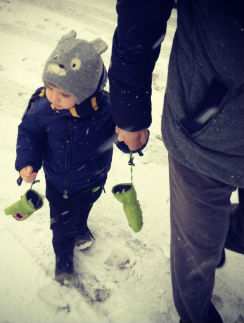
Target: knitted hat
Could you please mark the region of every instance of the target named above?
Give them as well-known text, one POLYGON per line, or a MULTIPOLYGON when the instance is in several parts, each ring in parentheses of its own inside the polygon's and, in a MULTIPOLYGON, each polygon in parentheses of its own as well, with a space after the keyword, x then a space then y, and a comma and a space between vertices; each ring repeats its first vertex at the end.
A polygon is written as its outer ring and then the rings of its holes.
POLYGON ((85 41, 87 40, 76 39, 76 31, 72 31, 62 37, 57 46, 46 62, 43 74, 43 83, 48 82, 72 94, 78 105, 92 95, 96 90, 103 71, 104 65, 100 55, 107 50, 108 46, 102 39, 98 38, 91 42, 85 41))

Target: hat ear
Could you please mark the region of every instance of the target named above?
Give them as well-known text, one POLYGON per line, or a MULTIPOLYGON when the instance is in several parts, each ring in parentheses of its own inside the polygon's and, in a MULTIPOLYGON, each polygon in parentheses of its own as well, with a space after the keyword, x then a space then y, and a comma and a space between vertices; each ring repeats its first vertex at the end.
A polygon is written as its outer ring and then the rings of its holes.
POLYGON ((76 31, 72 30, 67 34, 63 35, 61 39, 60 38, 60 42, 61 42, 67 39, 71 38, 75 39, 77 34, 76 31))
POLYGON ((95 49, 96 51, 99 55, 105 52, 108 48, 108 46, 105 41, 104 41, 100 38, 96 38, 96 39, 91 42, 91 43, 95 49))

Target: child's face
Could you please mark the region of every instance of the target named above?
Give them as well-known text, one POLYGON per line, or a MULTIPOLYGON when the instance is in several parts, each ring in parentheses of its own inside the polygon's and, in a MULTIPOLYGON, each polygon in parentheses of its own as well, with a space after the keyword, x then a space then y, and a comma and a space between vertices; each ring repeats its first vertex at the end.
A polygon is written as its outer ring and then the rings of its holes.
POLYGON ((53 104, 57 109, 69 109, 75 106, 76 102, 73 96, 68 92, 62 89, 57 87, 50 83, 47 82, 45 83, 46 87, 46 96, 49 102, 53 104))

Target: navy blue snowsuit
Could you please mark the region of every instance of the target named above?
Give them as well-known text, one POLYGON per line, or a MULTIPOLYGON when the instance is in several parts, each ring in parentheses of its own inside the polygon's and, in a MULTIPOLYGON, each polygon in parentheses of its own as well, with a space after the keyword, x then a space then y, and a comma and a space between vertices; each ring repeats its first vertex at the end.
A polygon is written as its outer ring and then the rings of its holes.
POLYGON ((57 191, 65 195, 69 195, 79 190, 86 189, 90 187, 99 181, 105 179, 110 168, 112 157, 112 147, 114 132, 114 123, 110 112, 109 99, 108 93, 104 91, 99 91, 78 106, 75 107, 76 111, 68 110, 54 110, 43 92, 40 88, 31 100, 28 110, 24 115, 18 130, 17 149, 16 168, 19 172, 24 166, 31 165, 36 172, 43 166, 46 179, 57 191), (39 92, 44 95, 43 97, 39 97, 39 92))
MULTIPOLYGON (((53 233, 53 246, 56 255, 69 258, 72 254, 76 236, 87 226, 87 219, 93 204, 99 197, 103 189, 112 160, 112 147, 115 136, 115 126, 110 112, 109 95, 105 90, 97 90, 94 95, 70 110, 56 110, 45 97, 45 88, 39 88, 32 97, 18 129, 16 168, 19 171, 30 164, 36 172, 43 166, 46 180, 46 196, 49 201, 50 208, 51 226, 53 233)), ((119 144, 120 149, 126 152, 126 146, 119 144)))

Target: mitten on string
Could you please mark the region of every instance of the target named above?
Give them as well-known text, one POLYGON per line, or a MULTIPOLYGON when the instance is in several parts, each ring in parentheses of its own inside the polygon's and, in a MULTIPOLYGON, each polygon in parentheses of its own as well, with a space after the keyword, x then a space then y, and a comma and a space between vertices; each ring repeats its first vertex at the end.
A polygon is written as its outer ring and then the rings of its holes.
POLYGON ((133 166, 136 166, 135 165, 133 161, 133 156, 132 152, 130 152, 130 156, 128 164, 129 164, 131 172, 131 183, 124 183, 116 185, 112 188, 112 193, 115 198, 123 204, 123 209, 126 215, 129 225, 134 231, 135 232, 139 232, 142 228, 143 224, 142 211, 138 199, 137 201, 137 196, 135 188, 133 184, 133 166))
POLYGON ((32 183, 31 187, 21 198, 21 199, 11 205, 4 210, 5 214, 8 215, 12 215, 16 220, 21 221, 25 220, 26 219, 34 212, 42 207, 44 203, 43 202, 43 197, 36 191, 32 189, 32 185, 39 181, 36 181, 32 183))
POLYGON ((140 207, 139 203, 137 199, 137 195, 134 187, 132 183, 126 183, 122 184, 119 184, 114 186, 112 190, 112 192, 115 198, 123 204, 123 209, 126 215, 128 222, 130 226, 135 232, 139 232, 142 228, 143 224, 142 211, 140 207))

